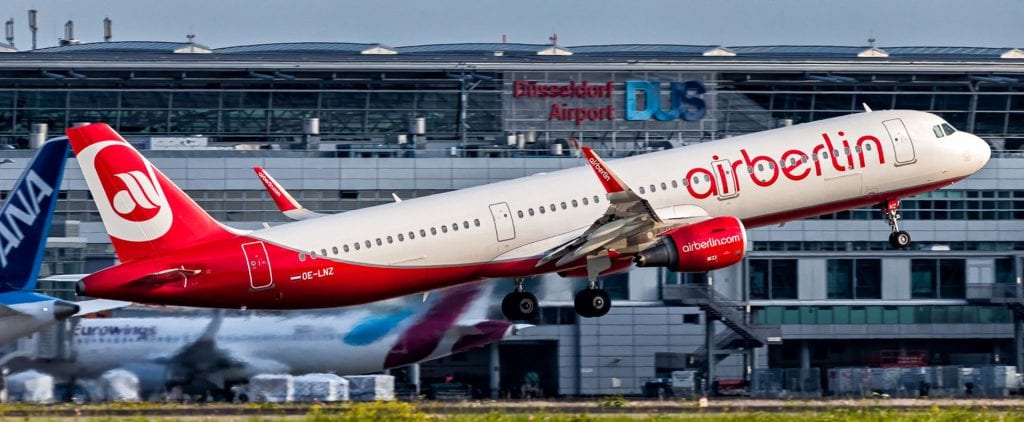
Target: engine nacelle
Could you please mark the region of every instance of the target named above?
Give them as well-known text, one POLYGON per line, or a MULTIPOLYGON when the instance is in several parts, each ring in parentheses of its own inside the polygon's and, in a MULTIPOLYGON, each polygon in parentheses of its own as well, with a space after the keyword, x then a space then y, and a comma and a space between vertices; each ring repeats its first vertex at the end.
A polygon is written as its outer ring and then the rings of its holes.
POLYGON ((661 239, 656 245, 637 254, 635 260, 638 267, 665 267, 673 271, 684 272, 705 272, 728 267, 741 261, 746 251, 746 238, 745 229, 741 221, 734 217, 717 217, 711 219, 670 230, 662 234, 661 239))

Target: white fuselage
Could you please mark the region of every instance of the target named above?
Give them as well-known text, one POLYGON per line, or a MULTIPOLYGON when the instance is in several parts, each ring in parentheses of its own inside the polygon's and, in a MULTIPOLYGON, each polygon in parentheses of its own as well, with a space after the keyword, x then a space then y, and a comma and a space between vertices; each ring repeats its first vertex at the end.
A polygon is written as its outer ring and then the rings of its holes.
MULTIPOLYGON (((752 227, 847 209, 936 189, 974 173, 987 162, 990 152, 985 142, 970 134, 959 132, 938 138, 932 129, 945 121, 931 114, 913 111, 878 111, 862 113, 612 161, 608 165, 637 193, 646 198, 662 218, 671 218, 681 207, 697 205, 713 216, 736 216, 752 227)), ((251 237, 324 258, 356 264, 391 267, 445 267, 520 260, 535 257, 581 233, 606 211, 608 203, 602 186, 589 168, 582 167, 538 175, 287 224, 249 233, 251 237)), ((504 274, 479 274, 484 277, 504 274)))

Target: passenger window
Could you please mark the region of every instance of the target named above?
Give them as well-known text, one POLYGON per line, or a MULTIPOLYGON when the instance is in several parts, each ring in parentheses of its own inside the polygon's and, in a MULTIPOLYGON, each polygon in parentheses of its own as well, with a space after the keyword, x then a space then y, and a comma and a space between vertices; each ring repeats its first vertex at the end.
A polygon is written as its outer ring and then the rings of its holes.
POLYGON ((365 243, 366 248, 371 248, 372 245, 370 240, 366 240, 365 243))
POLYGON ((521 210, 517 211, 517 213, 519 218, 523 218, 524 216, 524 214, 522 210, 521 210))
POLYGON ((316 255, 315 251, 310 251, 309 254, 310 258, 315 259, 316 257, 316 255))
POLYGON ((682 182, 682 186, 688 186, 689 182, 688 183, 688 179, 683 179, 682 182))
POLYGON ((868 151, 871 151, 872 149, 872 145, 869 143, 868 143, 864 145, 864 149, 868 151))
POLYGON ((589 202, 587 198, 585 197, 581 199, 584 206, 589 205, 589 202))
POLYGON ((470 225, 468 221, 464 221, 463 223, 463 227, 466 229, 469 229, 470 227, 470 225))
POLYGON ((571 204, 574 208, 578 207, 578 203, 577 200, 573 199, 572 201, 571 199, 571 204))
POLYGON ((952 127, 952 126, 947 123, 942 123, 942 127, 946 135, 951 135, 957 131, 952 127))
POLYGON ((415 239, 415 233, 411 231, 408 234, 409 239, 411 240, 415 239))
POLYGON ((360 244, 357 242, 356 241, 353 245, 354 249, 358 251, 359 250, 361 249, 360 244))
POLYGON ((662 182, 661 185, 662 190, 667 190, 667 186, 666 183, 662 182))
POLYGON ((474 225, 478 227, 482 226, 481 225, 481 223, 479 219, 474 219, 474 225))
POLYGON ((447 226, 441 226, 441 229, 442 233, 447 233, 448 231, 448 230, 447 226))
POLYGON ((941 138, 945 136, 945 134, 941 125, 942 124, 933 126, 933 132, 937 138, 941 138))
POLYGON ((763 164, 758 164, 757 167, 758 167, 758 171, 763 171, 764 169, 764 168, 763 164))
POLYGON ((862 150, 860 146, 856 146, 854 149, 856 153, 861 153, 862 151, 862 150))
POLYGON ((544 206, 540 206, 538 209, 541 214, 545 214, 546 210, 544 206))
POLYGON ((640 194, 645 194, 646 192, 644 187, 642 186, 640 186, 639 189, 640 194))
POLYGON ((531 208, 528 209, 528 213, 530 216, 534 216, 535 214, 533 209, 531 208))
POLYGON ((347 245, 343 245, 343 248, 342 246, 344 252, 349 252, 350 250, 349 246, 346 244, 347 245))
POLYGON ((326 249, 322 249, 321 252, 321 256, 325 256, 325 258, 328 254, 327 255, 327 251, 326 249))
POLYGON ((436 235, 437 233, 437 229, 434 227, 433 226, 430 230, 430 231, 432 235, 436 235))
POLYGON ((332 250, 333 255, 337 255, 339 254, 339 250, 338 247, 334 246, 333 245, 332 250))
POLYGON ((556 207, 555 204, 550 204, 549 208, 551 209, 549 210, 553 212, 556 211, 556 207))
POLYGON ((656 188, 654 184, 652 184, 649 186, 651 193, 656 192, 656 188))
POLYGON ((672 180, 671 183, 672 187, 674 188, 678 188, 678 184, 676 180, 672 180))
POLYGON ((565 210, 567 209, 567 205, 564 201, 560 203, 562 209, 565 210))
POLYGON ((828 159, 828 152, 822 152, 822 156, 821 154, 822 159, 828 159))
POLYGON ((386 238, 388 244, 392 244, 393 242, 393 237, 389 235, 386 238))
POLYGON ((301 252, 298 254, 298 258, 300 262, 306 260, 306 254, 301 252))
POLYGON ((596 204, 600 203, 600 201, 599 196, 595 195, 593 198, 594 203, 596 204))
POLYGON ((459 227, 457 223, 453 223, 452 226, 452 230, 454 231, 458 231, 459 227))
POLYGON ((426 237, 426 233, 425 229, 420 229, 419 231, 420 237, 426 237))
POLYGON ((383 243, 381 239, 382 238, 376 238, 375 241, 377 245, 377 246, 381 246, 383 243))
POLYGON ((399 242, 404 242, 404 236, 403 234, 399 234, 397 235, 399 242))
MULTIPOLYGON (((705 182, 710 182, 710 177, 709 175, 705 175, 704 178, 705 182)), ((774 168, 772 167, 774 163, 770 163, 769 166, 770 168, 774 168)))

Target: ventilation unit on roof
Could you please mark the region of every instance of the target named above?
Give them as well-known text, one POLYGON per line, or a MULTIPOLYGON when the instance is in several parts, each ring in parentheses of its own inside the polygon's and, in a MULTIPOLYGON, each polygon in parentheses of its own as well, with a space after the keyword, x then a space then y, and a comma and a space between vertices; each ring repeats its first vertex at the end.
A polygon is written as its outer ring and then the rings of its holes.
POLYGON ((875 47, 871 47, 858 53, 856 57, 867 58, 886 58, 890 55, 885 51, 879 48, 875 47))
POLYGON ((737 55, 733 50, 723 47, 715 47, 715 48, 705 51, 701 54, 704 56, 721 57, 732 57, 737 55))
POLYGON ((360 54, 367 55, 391 55, 398 54, 397 51, 389 47, 383 46, 379 44, 375 46, 361 51, 360 54))
POLYGON ((550 56, 569 56, 573 54, 570 50, 555 46, 553 46, 548 48, 541 50, 536 53, 537 55, 550 56))
POLYGON ((1024 51, 1017 48, 1012 49, 1008 50, 1000 55, 1000 58, 1005 59, 1024 59, 1024 51))

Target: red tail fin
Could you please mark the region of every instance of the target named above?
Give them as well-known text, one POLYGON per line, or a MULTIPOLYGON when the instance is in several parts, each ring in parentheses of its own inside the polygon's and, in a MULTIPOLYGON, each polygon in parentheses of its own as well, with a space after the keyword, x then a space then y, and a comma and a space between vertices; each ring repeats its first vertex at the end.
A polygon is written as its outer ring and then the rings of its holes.
POLYGON ((70 128, 66 131, 82 171, 119 259, 124 262, 187 247, 235 236, 209 215, 111 128, 102 122, 88 125, 70 128))

